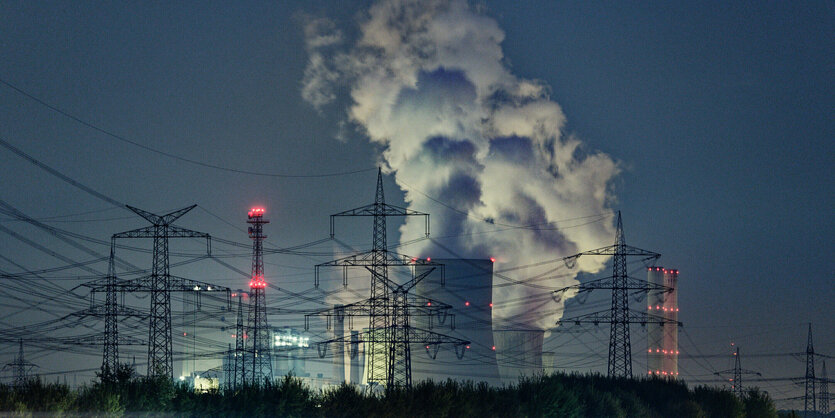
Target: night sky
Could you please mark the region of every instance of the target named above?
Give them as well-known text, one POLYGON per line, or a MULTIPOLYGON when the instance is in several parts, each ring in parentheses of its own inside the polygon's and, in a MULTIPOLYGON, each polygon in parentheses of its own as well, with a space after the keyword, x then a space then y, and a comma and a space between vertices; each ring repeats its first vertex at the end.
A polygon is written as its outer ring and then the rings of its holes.
MULTIPOLYGON (((835 9, 832 2, 618 2, 474 2, 459 11, 476 29, 500 34, 497 64, 515 79, 529 81, 542 89, 534 101, 557 103, 565 120, 558 128, 561 141, 576 137, 580 148, 566 157, 601 175, 589 185, 602 188, 596 200, 578 191, 548 209, 548 195, 565 189, 529 188, 532 208, 543 206, 545 223, 588 217, 597 222, 570 231, 588 231, 589 239, 552 243, 559 230, 525 242, 543 262, 612 243, 612 211, 621 210, 628 244, 663 254, 659 265, 680 269, 681 373, 690 382, 720 384, 712 373, 731 368, 731 342, 741 347, 743 367, 759 371, 768 379, 803 376, 803 360, 787 354, 805 352, 807 322, 813 322, 817 352, 835 355, 835 267, 833 263, 835 196, 835 9)), ((479 73, 447 66, 402 73, 415 80, 389 105, 393 115, 387 122, 352 114, 358 94, 374 90, 338 68, 340 56, 379 65, 378 57, 362 50, 360 41, 372 2, 279 2, 228 5, 4 2, 0 7, 0 138, 58 172, 110 198, 160 214, 197 203, 179 225, 246 244, 246 211, 257 204, 267 208, 269 248, 287 247, 328 238, 328 215, 372 202, 377 165, 384 165, 387 202, 431 213, 434 237, 451 235, 456 227, 484 232, 490 213, 477 209, 479 199, 519 207, 516 182, 497 183, 492 171, 529 148, 512 149, 498 161, 498 144, 466 161, 445 160, 440 171, 425 169, 417 159, 397 161, 398 134, 411 126, 397 118, 397 112, 419 119, 417 133, 441 119, 424 109, 451 103, 463 112, 483 112, 479 73), (331 93, 332 97, 310 96, 313 58, 332 63, 334 73, 317 73, 332 85, 314 93, 331 93), (310 41, 325 32, 339 36, 317 46, 310 41), (79 122, 24 95, 16 88, 84 122, 79 122), (469 179, 484 186, 480 194, 468 195, 469 179), (394 128, 390 155, 380 138, 394 128), (470 210, 468 220, 455 217, 470 210)), ((107 242, 111 234, 145 225, 138 217, 78 189, 0 147, 0 200, 45 224, 107 242)), ((69 290, 95 274, 76 268, 17 279, 3 293, 0 323, 4 329, 54 319, 86 306, 89 299, 75 298, 64 306, 46 303, 56 286, 69 290)), ((309 247, 309 255, 268 255, 267 280, 298 293, 312 290, 313 265, 330 259, 326 253, 347 246, 370 248, 370 222, 339 222, 336 241, 309 247)), ((68 330, 46 331, 33 327, 31 359, 50 380, 71 369, 79 381, 91 379, 100 362, 98 347, 70 350, 78 360, 68 365, 43 339, 68 330)), ((605 371, 608 328, 585 337, 554 334, 546 345, 558 354, 588 352, 589 362, 564 361, 566 371, 605 371)), ((46 269, 68 264, 1 232, 0 270, 7 273, 46 269)), ((14 218, 4 206, 0 225, 76 262, 96 258, 14 218)), ((246 277, 206 259, 174 270, 179 275, 236 288, 246 286, 246 277)), ((515 266, 502 240, 495 244, 449 243, 467 256, 498 256, 500 270, 515 266)), ((478 144, 471 129, 442 120, 456 132, 436 135, 444 146, 478 144)), ((803 389, 786 379, 757 382, 777 399, 800 395, 803 389)), ((214 244, 214 254, 233 254, 223 261, 245 272, 250 268, 246 249, 214 244)), ((417 238, 410 227, 389 220, 389 245, 417 238)), ((633 328, 634 370, 642 372, 644 331, 633 328)), ((0 362, 11 361, 18 350, 7 331, 0 346, 0 362)), ((397 248, 418 256, 451 257, 435 246, 397 248)), ((536 219, 496 209, 497 220, 529 225, 536 219)), ((124 251, 124 258, 147 269, 150 254, 124 251)), ((269 288, 270 307, 283 307, 294 300, 269 288)), ((172 250, 199 254, 200 242, 172 242, 172 250)), ((270 318, 275 325, 302 326, 300 315, 270 318)), ((568 301, 566 316, 583 312, 584 306, 568 301)), ((106 255, 105 245, 84 241, 89 248, 106 255)), ((144 362, 144 348, 124 349, 144 362)), ((461 67, 483 58, 476 49, 461 67)), ((106 261, 88 265, 103 273, 106 261)), ((148 240, 129 245, 151 248, 148 240)), ((526 185, 543 179, 533 175, 526 185)))

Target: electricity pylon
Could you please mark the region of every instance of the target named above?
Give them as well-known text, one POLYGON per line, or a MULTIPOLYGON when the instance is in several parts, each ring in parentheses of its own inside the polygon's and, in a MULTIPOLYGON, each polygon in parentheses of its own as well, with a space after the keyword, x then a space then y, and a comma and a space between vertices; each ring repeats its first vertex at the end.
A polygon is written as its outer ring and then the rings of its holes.
POLYGON ((173 222, 195 207, 194 205, 163 215, 158 215, 126 205, 126 207, 152 224, 150 226, 114 234, 111 239, 144 238, 153 238, 153 256, 151 274, 137 279, 118 281, 112 284, 94 282, 85 284, 93 293, 111 290, 134 293, 139 292, 149 292, 151 296, 148 347, 148 375, 173 377, 172 335, 171 318, 171 300, 170 296, 172 292, 195 292, 199 310, 200 292, 226 292, 227 303, 231 309, 230 288, 223 287, 170 275, 168 238, 206 238, 207 246, 207 253, 211 255, 211 238, 209 234, 194 231, 173 225, 173 222))
POLYGON ((273 376, 272 366, 271 345, 266 309, 263 251, 263 241, 267 236, 263 234, 263 225, 270 222, 263 218, 264 208, 256 208, 249 211, 247 223, 252 225, 248 230, 250 237, 253 241, 252 266, 250 284, 250 308, 248 322, 249 336, 248 341, 252 358, 252 365, 250 375, 252 385, 262 385, 266 379, 272 382, 273 376))
POLYGON ((820 387, 820 401, 819 403, 822 416, 829 414, 829 376, 826 375, 826 360, 823 363, 823 368, 821 368, 820 387))
POLYGON ((119 366, 119 345, 143 345, 147 342, 128 336, 119 337, 118 328, 118 317, 133 317, 143 319, 147 319, 149 315, 145 312, 130 308, 118 303, 117 296, 117 284, 119 280, 115 273, 115 242, 112 238, 107 274, 103 280, 96 280, 80 285, 92 288, 92 296, 99 292, 105 293, 105 305, 97 305, 93 296, 89 308, 74 312, 69 315, 77 318, 88 317, 94 317, 103 318, 105 323, 104 333, 98 336, 74 338, 66 341, 68 343, 84 345, 95 344, 103 344, 103 350, 101 370, 101 377, 106 380, 112 378, 119 366))
POLYGON ((247 332, 244 324, 243 313, 242 292, 239 292, 238 297, 238 305, 236 323, 235 345, 234 370, 233 384, 234 388, 239 388, 245 385, 246 381, 246 367, 245 344, 246 334, 247 332))
POLYGON ((12 362, 8 363, 4 366, 4 369, 12 369, 14 375, 13 386, 16 388, 21 388, 28 382, 28 374, 31 369, 38 367, 38 366, 25 360, 24 356, 23 343, 22 339, 19 339, 19 352, 17 357, 12 362))
POLYGON ((804 416, 809 416, 816 413, 815 384, 816 380, 815 375, 814 356, 815 358, 811 323, 809 323, 808 330, 808 335, 806 353, 805 393, 804 398, 804 416))
MULTIPOLYGON (((431 346, 436 354, 440 344, 453 344, 461 347, 460 356, 469 342, 435 333, 427 330, 420 330, 409 325, 409 316, 427 314, 425 307, 437 315, 436 309, 442 309, 438 301, 433 308, 431 300, 414 299, 410 302, 407 293, 419 281, 436 268, 443 268, 440 264, 387 251, 386 216, 423 216, 425 220, 425 234, 429 236, 429 222, 427 214, 385 203, 381 169, 378 170, 375 198, 374 203, 332 215, 330 221, 330 236, 334 237, 334 221, 336 217, 353 216, 373 216, 372 251, 353 255, 315 266, 315 287, 319 286, 319 268, 324 267, 343 267, 343 286, 347 286, 347 268, 352 267, 363 267, 371 273, 371 294, 369 299, 342 307, 340 315, 369 317, 369 330, 361 334, 358 341, 366 344, 367 382, 384 384, 389 387, 411 387, 411 343, 424 343, 428 351, 431 346), (429 270, 404 285, 397 285, 388 278, 388 266, 413 266, 417 265, 430 266, 429 270)), ((319 342, 320 356, 324 356, 327 345, 331 343, 347 344, 351 342, 350 338, 342 336, 331 340, 319 342)), ((334 310, 326 310, 306 316, 306 329, 309 316, 334 316, 334 310)))
POLYGON ((754 371, 743 369, 741 367, 741 362, 739 348, 737 345, 734 354, 734 369, 722 371, 714 373, 719 376, 727 374, 733 374, 733 378, 729 378, 729 382, 731 385, 732 392, 740 399, 744 398, 745 390, 742 381, 742 375, 745 374, 761 376, 761 373, 754 371))
POLYGON ((556 290, 554 294, 555 299, 561 299, 565 291, 574 290, 578 293, 601 289, 611 290, 611 308, 607 311, 602 311, 570 318, 564 318, 557 322, 558 325, 573 323, 577 325, 588 323, 596 325, 603 323, 611 324, 608 359, 608 377, 632 377, 631 345, 629 324, 636 323, 642 324, 681 325, 681 323, 659 316, 639 311, 634 311, 629 308, 628 296, 631 290, 645 293, 651 291, 670 292, 674 289, 661 285, 655 284, 628 276, 626 257, 631 256, 641 257, 648 262, 657 260, 661 255, 657 253, 626 245, 620 211, 618 211, 615 244, 563 258, 569 268, 576 267, 576 259, 584 255, 594 255, 613 256, 613 271, 612 276, 556 290))
MULTIPOLYGON (((355 357, 356 345, 361 342, 373 348, 375 344, 380 345, 387 349, 385 382, 386 388, 401 387, 407 388, 412 386, 411 359, 411 344, 422 344, 430 357, 434 359, 442 345, 453 345, 459 359, 463 358, 464 352, 471 342, 415 327, 410 325, 410 318, 418 316, 428 318, 429 327, 433 328, 433 318, 438 318, 438 322, 442 324, 449 320, 450 328, 454 329, 454 315, 448 313, 451 306, 436 300, 407 294, 418 283, 434 271, 434 266, 404 284, 399 285, 387 279, 384 283, 392 296, 390 325, 384 329, 370 329, 361 333, 338 337, 317 343, 320 357, 325 357, 328 344, 351 345, 350 356, 355 357)), ((333 317, 340 321, 348 318, 349 328, 353 328, 353 317, 371 317, 375 301, 367 299, 362 301, 305 315, 305 329, 309 329, 309 318, 314 317, 325 317, 328 330, 333 317)))
POLYGON ((108 266, 107 281, 107 290, 105 300, 105 323, 104 342, 102 366, 102 376, 108 378, 118 370, 119 359, 118 348, 119 343, 117 320, 118 308, 117 304, 115 287, 116 281, 114 261, 114 246, 111 241, 111 247, 108 266))
POLYGON ((226 352, 225 357, 223 364, 223 378, 224 378, 222 387, 224 391, 229 391, 235 389, 234 378, 234 369, 235 353, 232 347, 230 342, 226 352))

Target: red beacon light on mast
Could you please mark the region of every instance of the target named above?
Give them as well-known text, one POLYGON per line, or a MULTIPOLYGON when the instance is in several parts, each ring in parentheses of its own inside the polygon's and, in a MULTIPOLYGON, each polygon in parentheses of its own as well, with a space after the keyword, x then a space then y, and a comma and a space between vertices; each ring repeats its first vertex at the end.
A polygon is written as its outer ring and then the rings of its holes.
POLYGON ((264 208, 253 208, 248 212, 248 216, 251 220, 251 218, 257 217, 259 218, 264 216, 265 210, 264 208))

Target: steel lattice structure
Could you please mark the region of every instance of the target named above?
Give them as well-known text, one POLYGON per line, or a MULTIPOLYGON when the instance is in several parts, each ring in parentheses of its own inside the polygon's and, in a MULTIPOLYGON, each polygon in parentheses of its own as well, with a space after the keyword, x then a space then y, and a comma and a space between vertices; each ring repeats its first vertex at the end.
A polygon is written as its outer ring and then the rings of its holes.
MULTIPOLYGON (((410 326, 410 318, 416 316, 428 317, 430 329, 436 317, 441 325, 448 320, 450 327, 454 329, 454 315, 449 314, 450 306, 439 301, 417 296, 411 296, 407 293, 422 280, 434 271, 434 266, 404 284, 399 285, 387 279, 383 283, 387 287, 392 298, 390 302, 392 319, 390 325, 382 330, 373 328, 362 333, 349 336, 343 336, 318 343, 319 355, 324 358, 328 344, 338 344, 343 347, 350 344, 352 348, 351 357, 356 356, 355 345, 360 342, 371 345, 380 344, 387 349, 387 366, 385 383, 386 387, 412 387, 411 371, 411 344, 422 344, 432 359, 436 357, 441 345, 450 344, 454 346, 459 359, 463 357, 464 353, 470 342, 431 331, 410 326)), ((306 315, 305 320, 305 329, 309 329, 309 318, 314 317, 326 317, 328 330, 334 317, 339 320, 348 319, 352 330, 354 317, 370 317, 378 301, 367 299, 362 301, 306 315)))
POLYGON ((153 238, 152 264, 151 275, 129 280, 113 280, 109 277, 102 281, 95 281, 83 285, 90 288, 92 293, 103 292, 150 292, 151 298, 149 321, 148 356, 148 375, 173 377, 171 306, 170 293, 175 292, 196 292, 199 309, 199 296, 201 292, 226 292, 227 303, 231 303, 230 297, 231 289, 171 275, 169 265, 169 238, 205 238, 207 243, 207 253, 211 255, 211 238, 209 234, 190 230, 173 225, 173 222, 195 207, 194 205, 162 215, 158 215, 126 205, 126 207, 152 224, 150 226, 114 234, 111 239, 153 238))
POLYGON ((119 359, 118 347, 119 343, 117 320, 118 308, 115 287, 116 281, 114 261, 114 245, 111 243, 107 277, 107 289, 105 299, 105 313, 104 317, 105 323, 103 356, 102 363, 102 375, 108 377, 118 369, 119 359))
POLYGON ((829 381, 826 368, 826 363, 824 360, 822 368, 821 376, 819 380, 820 385, 819 388, 820 393, 819 400, 819 407, 821 415, 827 415, 829 412, 829 396, 828 385, 829 381))
MULTIPOLYGON (((324 267, 343 267, 343 285, 347 286, 347 268, 352 267, 363 267, 371 273, 371 293, 370 298, 357 304, 347 305, 341 308, 346 316, 368 316, 370 329, 360 335, 358 342, 366 343, 367 357, 366 361, 367 379, 368 383, 383 383, 388 387, 411 387, 411 343, 423 342, 428 347, 436 347, 443 343, 451 343, 464 347, 469 342, 409 326, 409 316, 421 312, 412 310, 419 307, 409 302, 408 291, 433 269, 413 279, 405 285, 397 285, 388 279, 388 267, 424 265, 442 268, 440 264, 387 251, 386 216, 423 216, 425 220, 425 234, 429 236, 429 225, 428 214, 385 203, 381 169, 378 170, 374 203, 332 215, 330 219, 330 236, 334 237, 334 222, 336 217, 373 216, 372 251, 353 255, 316 266, 315 285, 319 286, 319 268, 324 267)), ((337 338, 320 342, 319 347, 325 347, 331 343, 347 344, 351 342, 348 337, 337 338)), ((333 315, 333 310, 326 310, 312 315, 333 315)))
POLYGON ((566 291, 573 290, 579 293, 602 289, 611 291, 611 308, 607 311, 602 311, 570 318, 564 318, 557 322, 558 325, 573 323, 577 325, 588 323, 596 325, 606 323, 611 324, 608 354, 608 377, 632 377, 631 345, 630 338, 630 324, 637 323, 642 324, 681 325, 681 323, 663 317, 629 309, 629 291, 646 292, 653 291, 668 292, 673 290, 668 287, 633 278, 628 276, 626 256, 642 257, 647 262, 657 260, 661 255, 657 253, 626 245, 620 211, 618 211, 615 244, 563 258, 569 268, 576 267, 576 259, 584 255, 600 255, 613 257, 613 271, 612 276, 582 284, 559 289, 554 292, 555 299, 561 299, 566 291))
POLYGON ((243 294, 238 293, 238 304, 236 324, 234 361, 234 375, 232 382, 234 388, 238 388, 244 386, 246 381, 245 341, 247 330, 246 332, 243 316, 243 304, 242 300, 243 294))
POLYGON ((14 375, 14 379, 12 385, 17 388, 23 387, 28 382, 28 374, 31 369, 38 367, 38 366, 25 360, 23 345, 23 339, 18 339, 19 347, 19 352, 16 358, 12 362, 8 363, 4 366, 4 369, 12 369, 14 375))
POLYGON ((729 382, 731 385, 732 392, 740 399, 744 398, 745 390, 742 381, 742 374, 762 376, 759 372, 743 369, 741 367, 741 363, 739 347, 737 346, 734 353, 734 368, 730 370, 726 370, 714 373, 719 376, 727 374, 732 374, 733 378, 729 378, 729 382))
POLYGON ((272 381, 273 377, 272 364, 272 351, 266 309, 263 251, 263 241, 267 236, 263 234, 263 225, 270 222, 263 218, 264 208, 250 210, 247 222, 252 225, 248 230, 250 237, 253 241, 252 264, 250 287, 250 308, 248 322, 249 335, 247 340, 248 344, 247 352, 252 356, 252 366, 248 377, 253 385, 259 385, 264 383, 265 379, 272 381))
POLYGON ((806 353, 805 393, 804 398, 804 416, 810 416, 810 414, 815 414, 816 410, 815 385, 816 382, 814 360, 815 355, 814 351, 812 329, 811 323, 809 323, 808 330, 808 335, 806 353))

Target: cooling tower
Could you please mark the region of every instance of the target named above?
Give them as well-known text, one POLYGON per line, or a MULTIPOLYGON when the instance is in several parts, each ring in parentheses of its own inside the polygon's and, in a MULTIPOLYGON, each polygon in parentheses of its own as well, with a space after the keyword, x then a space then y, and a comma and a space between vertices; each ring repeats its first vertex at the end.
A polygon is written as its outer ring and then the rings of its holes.
POLYGON ((498 364, 498 368, 502 383, 509 384, 518 382, 520 376, 530 376, 537 375, 543 372, 542 351, 544 336, 544 330, 494 330, 495 350, 498 364))
MULTIPOLYGON (((349 363, 346 358, 346 345, 341 343, 336 343, 332 345, 333 347, 333 384, 339 384, 350 380, 349 373, 346 369, 351 366, 346 367, 349 363)), ((345 338, 345 327, 344 308, 342 304, 338 304, 334 306, 335 317, 333 324, 333 338, 345 338)))
POLYGON ((648 267, 648 283, 665 286, 674 289, 670 292, 664 292, 650 291, 647 297, 647 314, 657 317, 661 317, 674 322, 663 325, 659 324, 647 324, 648 347, 647 352, 647 374, 670 378, 675 378, 679 375, 677 363, 679 353, 678 344, 678 333, 677 318, 678 314, 677 297, 677 286, 678 270, 659 267, 648 267))
MULTIPOLYGON (((482 381, 495 385, 500 383, 492 330, 492 296, 493 262, 488 259, 434 259, 431 261, 444 264, 443 275, 440 269, 436 269, 418 284, 414 290, 415 294, 445 303, 452 306, 450 313, 454 314, 455 329, 450 331, 449 322, 439 326, 437 318, 432 321, 432 331, 470 341, 470 348, 466 350, 463 358, 459 360, 451 346, 444 346, 433 361, 422 346, 413 346, 412 353, 413 381, 432 379, 436 381, 448 379, 482 381)), ((411 322, 413 326, 426 329, 429 325, 427 319, 415 317, 411 322)), ((427 266, 417 266, 414 274, 418 275, 426 271, 427 266)))

